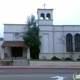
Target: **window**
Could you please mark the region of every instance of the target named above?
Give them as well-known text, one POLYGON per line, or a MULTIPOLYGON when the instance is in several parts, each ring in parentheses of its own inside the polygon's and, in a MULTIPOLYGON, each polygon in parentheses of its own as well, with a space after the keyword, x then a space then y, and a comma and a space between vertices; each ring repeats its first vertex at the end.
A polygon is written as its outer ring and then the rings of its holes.
POLYGON ((72 43, 73 39, 72 41, 72 35, 71 34, 67 34, 66 37, 66 48, 67 52, 73 52, 73 41, 72 43))
POLYGON ((75 44, 75 52, 80 52, 80 34, 75 34, 74 38, 75 44))

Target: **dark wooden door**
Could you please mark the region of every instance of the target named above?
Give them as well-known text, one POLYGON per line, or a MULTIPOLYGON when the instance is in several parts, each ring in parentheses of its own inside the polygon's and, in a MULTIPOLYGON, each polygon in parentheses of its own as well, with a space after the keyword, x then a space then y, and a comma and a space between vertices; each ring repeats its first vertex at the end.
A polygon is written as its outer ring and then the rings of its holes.
POLYGON ((22 47, 12 47, 11 49, 12 57, 22 57, 22 47))

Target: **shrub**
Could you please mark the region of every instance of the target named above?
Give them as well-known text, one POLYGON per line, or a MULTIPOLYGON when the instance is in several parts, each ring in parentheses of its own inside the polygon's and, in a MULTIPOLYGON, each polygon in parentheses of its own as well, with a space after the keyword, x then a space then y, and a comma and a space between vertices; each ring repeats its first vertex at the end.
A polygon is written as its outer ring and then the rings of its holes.
POLYGON ((80 58, 76 59, 80 61, 80 58))
POLYGON ((77 60, 80 60, 80 54, 79 57, 77 60))
POLYGON ((63 60, 69 61, 73 60, 69 57, 68 57, 63 60))
POLYGON ((12 62, 10 61, 1 61, 2 66, 8 66, 12 65, 12 62))
POLYGON ((51 60, 62 60, 60 59, 55 56, 54 57, 53 56, 51 60))

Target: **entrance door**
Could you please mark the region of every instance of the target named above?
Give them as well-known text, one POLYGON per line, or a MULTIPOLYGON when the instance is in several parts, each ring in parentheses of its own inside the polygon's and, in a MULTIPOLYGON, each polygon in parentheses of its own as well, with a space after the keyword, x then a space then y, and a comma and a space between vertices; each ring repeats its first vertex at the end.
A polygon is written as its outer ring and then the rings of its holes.
POLYGON ((11 49, 12 57, 22 57, 22 47, 12 47, 11 49))

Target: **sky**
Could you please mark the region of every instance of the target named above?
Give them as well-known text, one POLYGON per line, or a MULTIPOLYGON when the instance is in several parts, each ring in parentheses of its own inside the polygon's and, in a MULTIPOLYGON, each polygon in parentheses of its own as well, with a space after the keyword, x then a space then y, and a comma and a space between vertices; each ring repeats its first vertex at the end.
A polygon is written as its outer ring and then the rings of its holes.
POLYGON ((0 0, 0 37, 4 37, 3 33, 4 31, 4 25, 3 25, 4 23, 13 24, 22 24, 26 23, 27 17, 31 15, 31 14, 35 15, 36 19, 37 17, 37 9, 39 8, 43 9, 44 8, 43 4, 45 3, 46 4, 45 8, 48 9, 54 9, 53 12, 53 21, 54 19, 53 24, 56 25, 80 25, 80 0, 0 0))

